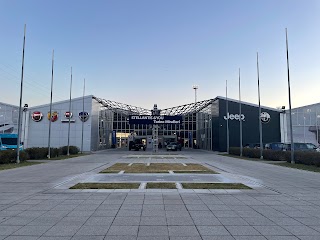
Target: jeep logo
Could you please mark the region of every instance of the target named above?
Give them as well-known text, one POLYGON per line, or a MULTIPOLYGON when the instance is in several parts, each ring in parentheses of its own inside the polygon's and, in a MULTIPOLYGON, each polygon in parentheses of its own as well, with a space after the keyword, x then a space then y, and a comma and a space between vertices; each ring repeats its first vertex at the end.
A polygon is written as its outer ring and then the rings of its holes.
MULTIPOLYGON (((238 114, 229 114, 228 112, 227 116, 224 116, 224 119, 226 120, 230 119, 228 120, 236 120, 240 121, 240 115, 238 114)), ((241 120, 244 121, 245 121, 245 117, 244 114, 241 114, 241 120)))

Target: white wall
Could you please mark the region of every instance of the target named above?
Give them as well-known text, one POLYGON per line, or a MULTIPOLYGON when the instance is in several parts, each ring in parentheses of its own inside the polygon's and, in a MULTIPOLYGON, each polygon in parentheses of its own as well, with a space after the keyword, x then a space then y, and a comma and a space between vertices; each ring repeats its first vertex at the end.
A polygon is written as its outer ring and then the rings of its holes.
MULTIPOLYGON (((28 121, 28 128, 26 132, 27 134, 27 139, 25 148, 36 147, 48 147, 49 125, 49 121, 47 117, 50 108, 49 104, 37 107, 29 108, 28 121), (43 118, 40 122, 36 122, 32 120, 31 116, 34 111, 39 111, 43 113, 43 118)), ((69 111, 69 101, 62 101, 64 102, 52 103, 52 112, 57 111, 58 113, 58 120, 51 123, 51 140, 50 147, 57 147, 66 146, 68 141, 68 123, 64 123, 60 120, 66 119, 64 115, 66 111, 69 111)), ((82 132, 82 122, 79 117, 78 114, 83 111, 83 102, 82 98, 72 99, 71 106, 71 111, 73 115, 72 119, 76 121, 70 124, 70 144, 81 148, 82 132)), ((84 124, 84 136, 83 141, 84 151, 91 151, 91 137, 92 103, 92 96, 86 96, 84 100, 84 111, 89 113, 89 118, 84 124)))

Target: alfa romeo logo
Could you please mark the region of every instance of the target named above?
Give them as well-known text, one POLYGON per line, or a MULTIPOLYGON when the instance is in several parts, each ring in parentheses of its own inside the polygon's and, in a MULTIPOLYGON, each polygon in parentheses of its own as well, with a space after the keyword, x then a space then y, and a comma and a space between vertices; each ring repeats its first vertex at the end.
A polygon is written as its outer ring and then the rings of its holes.
POLYGON ((38 111, 34 111, 36 112, 33 112, 31 116, 33 121, 38 122, 40 122, 42 120, 43 116, 44 115, 40 112, 38 111))
POLYGON ((82 122, 86 122, 89 118, 89 113, 87 112, 80 112, 79 115, 79 117, 82 122))
POLYGON ((50 122, 51 119, 51 122, 54 122, 58 120, 58 112, 57 111, 53 111, 51 115, 50 112, 48 112, 47 117, 50 122))
POLYGON ((268 123, 269 122, 271 117, 270 118, 270 114, 266 112, 262 112, 260 116, 261 122, 264 123, 268 123))

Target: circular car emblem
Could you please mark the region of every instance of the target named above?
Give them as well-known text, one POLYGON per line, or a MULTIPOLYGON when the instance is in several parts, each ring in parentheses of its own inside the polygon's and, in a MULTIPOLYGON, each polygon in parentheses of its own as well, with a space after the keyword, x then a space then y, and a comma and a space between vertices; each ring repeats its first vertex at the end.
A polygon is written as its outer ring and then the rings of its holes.
POLYGON ((53 122, 57 121, 58 117, 58 113, 59 112, 55 111, 54 112, 53 111, 51 115, 49 111, 47 115, 48 120, 50 120, 51 117, 51 122, 53 122))
POLYGON ((87 112, 80 112, 79 115, 80 120, 84 122, 86 122, 89 118, 89 113, 87 112))
POLYGON ((67 111, 67 113, 66 111, 64 115, 65 117, 65 118, 69 119, 70 118, 71 119, 73 115, 72 112, 67 111))
POLYGON ((269 122, 271 117, 270 118, 270 114, 266 112, 262 112, 260 116, 261 122, 264 123, 268 123, 269 122))
POLYGON ((31 116, 33 121, 38 122, 40 122, 42 120, 43 116, 44 115, 40 112, 38 111, 34 111, 36 112, 33 112, 31 116))

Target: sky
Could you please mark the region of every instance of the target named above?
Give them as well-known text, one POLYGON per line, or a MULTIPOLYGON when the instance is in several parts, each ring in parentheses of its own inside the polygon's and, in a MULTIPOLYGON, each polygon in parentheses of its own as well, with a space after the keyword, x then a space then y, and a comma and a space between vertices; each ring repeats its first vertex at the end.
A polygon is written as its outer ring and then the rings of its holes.
POLYGON ((239 68, 241 83, 241 100, 258 104, 257 69, 257 51, 259 58, 261 105, 271 107, 288 106, 288 84, 285 29, 288 29, 289 56, 292 108, 320 102, 319 90, 320 86, 320 0, 124 0, 54 0, 0 0, 0 102, 19 105, 24 24, 26 24, 26 37, 23 92, 23 102, 33 106, 50 103, 52 53, 54 49, 54 67, 53 102, 69 99, 71 71, 72 66, 72 97, 82 97, 84 78, 86 83, 85 94, 149 109, 156 103, 160 109, 191 103, 195 101, 194 85, 198 85, 197 97, 198 101, 224 96, 226 92, 226 80, 228 80, 228 97, 235 99, 239 99, 239 68))

